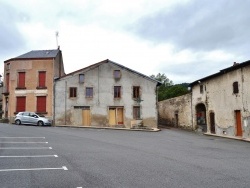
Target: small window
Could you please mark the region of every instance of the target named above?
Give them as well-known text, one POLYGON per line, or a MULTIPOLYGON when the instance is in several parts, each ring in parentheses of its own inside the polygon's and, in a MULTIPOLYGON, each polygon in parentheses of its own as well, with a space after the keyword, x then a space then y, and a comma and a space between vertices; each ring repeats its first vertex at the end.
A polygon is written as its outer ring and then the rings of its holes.
POLYGON ((79 83, 84 83, 84 74, 79 74, 79 83))
POLYGON ((70 87, 70 98, 75 98, 77 95, 77 88, 75 87, 70 87))
POLYGON ((10 68, 10 64, 9 62, 6 66, 6 70, 9 70, 10 68))
POLYGON ((133 86, 133 98, 140 98, 140 86, 133 86))
POLYGON ((93 87, 86 87, 86 98, 93 98, 93 87))
POLYGON ((204 90, 204 89, 203 85, 200 85, 200 93, 203 94, 204 90))
POLYGON ((238 82, 234 82, 233 85, 233 93, 235 94, 239 93, 239 91, 238 82))
POLYGON ((133 109, 133 118, 136 119, 141 119, 140 108, 140 106, 134 106, 133 109))
POLYGON ((116 79, 120 79, 121 77, 121 71, 119 70, 114 70, 114 78, 116 79))
POLYGON ((121 98, 121 86, 114 86, 114 98, 121 98))

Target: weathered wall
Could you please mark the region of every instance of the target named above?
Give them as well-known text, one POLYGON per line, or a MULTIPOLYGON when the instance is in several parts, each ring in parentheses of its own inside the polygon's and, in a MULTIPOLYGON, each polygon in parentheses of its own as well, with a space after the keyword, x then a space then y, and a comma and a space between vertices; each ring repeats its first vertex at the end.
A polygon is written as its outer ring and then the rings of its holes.
MULTIPOLYGON (((242 120, 243 137, 249 137, 249 130, 250 104, 250 90, 249 92, 250 78, 249 76, 250 72, 250 67, 246 66, 213 78, 208 79, 200 83, 193 86, 192 91, 193 95, 192 102, 193 100, 192 108, 195 113, 197 104, 201 103, 205 105, 206 109, 207 131, 210 132, 211 130, 211 124, 209 116, 212 111, 215 115, 215 126, 216 134, 225 134, 233 136, 237 135, 236 134, 236 122, 235 111, 240 109, 242 120), (239 93, 235 94, 233 92, 233 82, 237 81, 239 85, 239 93), (202 94, 200 92, 200 84, 202 84, 206 88, 202 94)), ((196 117, 194 112, 193 120, 194 125, 197 126, 196 117)))
POLYGON ((156 91, 156 83, 148 79, 126 69, 111 63, 102 63, 100 66, 79 71, 74 74, 64 77, 56 81, 55 89, 56 93, 55 100, 55 107, 56 111, 55 116, 55 121, 56 125, 62 125, 69 124, 79 126, 82 121, 81 116, 73 106, 85 106, 90 107, 91 115, 91 126, 109 127, 109 107, 124 107, 124 127, 129 128, 131 127, 131 122, 133 119, 133 107, 139 104, 132 99, 133 86, 140 86, 141 90, 141 99, 144 100, 140 103, 141 107, 141 115, 144 125, 148 127, 157 127, 156 91), (122 86, 120 99, 114 99, 114 86, 122 86), (94 95, 93 93, 93 98, 85 98, 85 91, 86 87, 93 87, 94 95), (77 87, 77 98, 69 98, 69 87, 77 87), (115 80, 113 76, 113 70, 120 70, 122 75, 121 79, 115 80), (85 74, 85 79, 84 83, 79 83, 79 74, 85 74))
POLYGON ((177 127, 188 129, 192 129, 192 121, 191 102, 191 94, 187 94, 185 95, 166 100, 158 102, 158 104, 159 124, 162 125, 177 127))

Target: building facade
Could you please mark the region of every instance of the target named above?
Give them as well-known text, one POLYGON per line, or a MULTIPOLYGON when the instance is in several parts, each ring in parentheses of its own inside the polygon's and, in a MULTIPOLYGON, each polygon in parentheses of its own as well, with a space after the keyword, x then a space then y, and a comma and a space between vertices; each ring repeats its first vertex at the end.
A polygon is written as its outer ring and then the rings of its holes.
POLYGON ((194 127, 201 128, 205 132, 211 133, 219 135, 226 135, 239 137, 246 138, 250 138, 250 91, 249 87, 250 83, 250 60, 242 63, 234 63, 234 65, 228 68, 224 69, 217 73, 204 78, 198 80, 190 84, 192 91, 192 101, 193 123, 194 127))
POLYGON ((157 128, 157 87, 160 83, 149 77, 109 60, 105 60, 100 62, 79 70, 66 75, 56 80, 55 85, 55 125, 93 126, 94 127, 114 127, 129 128, 144 127, 157 128))
POLYGON ((64 75, 64 67, 63 63, 62 52, 58 49, 56 50, 47 50, 31 51, 15 58, 9 59, 4 62, 4 77, 3 100, 3 116, 8 119, 12 124, 15 115, 21 111, 30 111, 38 113, 43 115, 53 120, 54 87, 54 79, 64 75))

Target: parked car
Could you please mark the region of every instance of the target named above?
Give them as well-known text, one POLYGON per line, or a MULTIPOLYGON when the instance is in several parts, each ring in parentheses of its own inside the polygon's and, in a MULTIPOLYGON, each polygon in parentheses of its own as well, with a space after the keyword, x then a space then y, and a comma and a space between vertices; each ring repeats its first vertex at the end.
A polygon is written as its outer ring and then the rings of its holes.
POLYGON ((22 124, 28 124, 42 126, 46 125, 50 125, 52 124, 51 120, 48 119, 44 117, 42 117, 33 112, 20 112, 16 115, 15 120, 15 124, 19 125, 22 124))

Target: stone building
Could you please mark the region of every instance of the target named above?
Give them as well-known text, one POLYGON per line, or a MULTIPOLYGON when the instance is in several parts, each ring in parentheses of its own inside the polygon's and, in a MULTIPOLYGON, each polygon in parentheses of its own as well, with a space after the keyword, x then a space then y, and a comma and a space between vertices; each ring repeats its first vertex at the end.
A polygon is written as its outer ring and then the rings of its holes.
POLYGON ((63 63, 62 52, 58 49, 54 50, 44 50, 32 51, 11 59, 4 61, 4 77, 3 100, 3 108, 4 118, 8 118, 12 123, 14 117, 18 112, 23 111, 32 111, 45 116, 53 120, 53 115, 54 111, 53 107, 54 99, 54 79, 64 75, 64 67, 63 63))
POLYGON ((157 97, 156 93, 159 82, 151 78, 112 61, 109 60, 105 60, 68 74, 57 79, 55 83, 55 125, 93 126, 94 127, 116 127, 127 128, 144 127, 157 128, 157 97))

